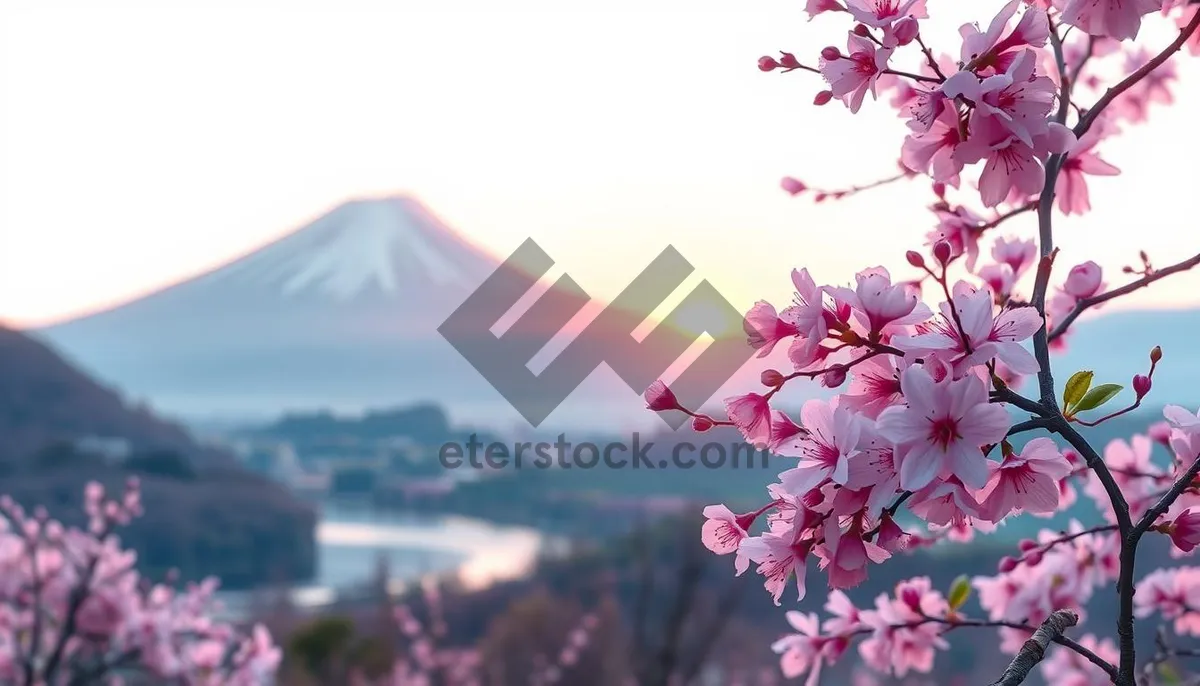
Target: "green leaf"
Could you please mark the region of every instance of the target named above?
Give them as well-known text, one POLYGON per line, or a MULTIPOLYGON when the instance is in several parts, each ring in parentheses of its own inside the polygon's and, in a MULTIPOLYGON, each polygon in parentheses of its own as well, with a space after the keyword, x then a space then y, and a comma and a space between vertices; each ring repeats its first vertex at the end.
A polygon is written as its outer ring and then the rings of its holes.
POLYGON ((1064 410, 1071 410, 1084 396, 1088 391, 1094 375, 1093 371, 1079 371, 1072 375, 1065 385, 1063 396, 1064 410))
POLYGON ((1088 391, 1075 407, 1075 411, 1086 411, 1095 409, 1106 403, 1118 394, 1124 387, 1117 384, 1102 384, 1088 391))
POLYGON ((964 575, 956 578, 951 587, 948 597, 948 602, 951 609, 956 610, 962 607, 970 597, 971 588, 969 578, 964 575))
POLYGON ((1159 663, 1158 670, 1162 683, 1166 686, 1171 686, 1183 683, 1182 679, 1174 668, 1169 663, 1159 663))

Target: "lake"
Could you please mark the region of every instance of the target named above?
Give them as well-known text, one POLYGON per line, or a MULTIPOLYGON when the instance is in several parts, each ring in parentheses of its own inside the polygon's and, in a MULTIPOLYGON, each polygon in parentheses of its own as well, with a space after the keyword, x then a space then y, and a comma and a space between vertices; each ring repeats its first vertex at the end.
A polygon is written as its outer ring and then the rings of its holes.
MULTIPOLYGON (((332 602, 338 593, 361 588, 376 578, 381 558, 386 559, 393 590, 399 590, 405 584, 429 575, 456 575, 463 586, 478 588, 497 581, 518 577, 542 554, 561 548, 564 544, 530 528, 495 525, 487 521, 458 516, 432 516, 377 508, 351 502, 325 501, 320 504, 320 513, 316 532, 318 569, 315 580, 289 589, 292 602, 301 607, 318 607, 332 602)), ((224 616, 240 616, 256 593, 252 591, 230 591, 217 594, 225 607, 224 616)))

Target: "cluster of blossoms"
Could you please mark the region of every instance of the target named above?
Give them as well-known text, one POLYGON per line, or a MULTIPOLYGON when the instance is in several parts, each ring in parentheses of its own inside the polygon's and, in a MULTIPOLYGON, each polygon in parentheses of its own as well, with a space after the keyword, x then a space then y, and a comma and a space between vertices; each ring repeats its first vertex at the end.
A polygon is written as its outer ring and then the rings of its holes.
MULTIPOLYGON (((448 630, 442 616, 440 592, 435 583, 422 586, 427 618, 423 623, 408 605, 399 605, 392 614, 405 643, 389 675, 374 681, 358 673, 351 675, 351 686, 478 686, 490 682, 478 650, 447 648, 440 644, 448 630)), ((569 674, 591 642, 600 621, 598 614, 586 613, 566 635, 557 656, 535 656, 535 664, 528 677, 528 686, 552 686, 564 682, 564 675, 569 674)))
MULTIPOLYGON (((1045 0, 1007 3, 986 26, 963 25, 957 57, 937 57, 922 36, 927 0, 808 0, 808 13, 852 20, 845 49, 824 47, 814 68, 789 53, 760 59, 760 70, 815 71, 828 83, 814 103, 840 101, 857 113, 869 92, 887 91, 910 131, 900 148, 902 173, 884 182, 926 175, 933 180, 935 227, 927 236, 926 251, 906 253, 915 277, 898 281, 883 267, 862 270, 851 286, 819 285, 806 268, 793 271, 794 301, 782 309, 759 301, 746 316, 746 333, 762 359, 784 347, 791 371, 763 371, 763 390, 728 398, 723 419, 682 406, 666 384, 659 380, 645 392, 650 410, 687 412, 695 430, 734 425, 750 444, 796 460, 768 489, 768 499, 758 510, 738 514, 719 504, 704 509, 703 541, 713 553, 732 555, 739 576, 754 566, 775 601, 804 597, 806 568, 816 565, 830 585, 828 619, 792 612, 787 617, 797 632, 776 643, 785 675, 818 680, 822 665, 836 661, 857 637, 864 664, 888 675, 930 671, 947 629, 984 625, 1001 630, 1003 647, 1017 656, 1001 683, 1020 684, 1032 667, 1026 643, 1040 626, 1071 649, 1041 663, 1046 675, 1073 684, 1134 684, 1133 617, 1161 613, 1181 633, 1196 634, 1200 619, 1200 569, 1156 571, 1141 582, 1134 605, 1133 555, 1144 533, 1169 535, 1180 557, 1200 546, 1200 418, 1173 406, 1149 435, 1112 443, 1100 456, 1076 430, 1133 411, 1149 393, 1162 352, 1152 350, 1148 369, 1130 380, 1135 401, 1111 414, 1085 419, 1124 389, 1115 383, 1092 385, 1093 372, 1078 372, 1065 383, 1060 401, 1050 369, 1049 350, 1065 346, 1070 325, 1082 312, 1200 262, 1200 255, 1162 270, 1125 268, 1136 279, 1109 290, 1099 265, 1086 261, 1054 279, 1052 212, 1079 214, 1090 210, 1087 177, 1119 173, 1095 151, 1098 144, 1128 124, 1144 121, 1151 102, 1170 102, 1171 57, 1185 47, 1200 52, 1198 6, 1170 0, 1045 0), (964 581, 945 597, 924 579, 913 579, 860 610, 840 591, 860 584, 874 566, 900 552, 945 541, 964 543, 1022 513, 1050 516, 1075 503, 1077 485, 1101 506, 1107 524, 1043 533, 1000 561, 997 576, 964 581), (1095 589, 1114 582, 1122 595, 1118 646, 1090 634, 1076 643, 1061 633, 1078 621, 1095 589), (776 405, 780 389, 801 377, 836 391, 832 399, 804 402, 797 419, 776 405), (1131 46, 1144 23, 1156 17, 1177 23, 1178 38, 1156 55, 1131 46), (1037 240, 993 235, 1001 225, 1030 211, 1037 215, 1037 240), (973 586, 987 619, 970 619, 961 609, 973 586), (1173 456, 1169 466, 1156 468, 1150 454, 1156 440, 1173 456), (977 193, 961 187, 961 175, 978 165, 977 193), (907 49, 920 66, 904 72, 893 63, 907 49), (1018 395, 1024 379, 1036 377, 1037 396, 1018 395), (1038 429, 1055 434, 1020 442, 1020 434, 1038 429), (1106 61, 1123 77, 1110 82, 1102 77, 1106 61), (965 206, 950 202, 951 189, 967 197, 965 206), (990 261, 981 254, 984 240, 991 241, 990 261), (932 290, 936 309, 923 301, 932 290)), ((839 191, 818 191, 791 177, 782 186, 793 195, 815 192, 818 200, 849 197, 885 182, 839 191)))
POLYGON ((8 684, 108 684, 139 683, 146 678, 198 686, 257 686, 271 683, 281 656, 264 627, 256 626, 248 637, 239 635, 232 626, 212 620, 214 581, 191 585, 182 593, 167 585, 146 583, 134 570, 135 554, 122 549, 113 531, 142 513, 137 480, 130 480, 123 494, 110 500, 101 484, 89 483, 85 493, 86 530, 65 527, 40 510, 31 515, 7 497, 0 499, 0 638, 0 682, 8 684))

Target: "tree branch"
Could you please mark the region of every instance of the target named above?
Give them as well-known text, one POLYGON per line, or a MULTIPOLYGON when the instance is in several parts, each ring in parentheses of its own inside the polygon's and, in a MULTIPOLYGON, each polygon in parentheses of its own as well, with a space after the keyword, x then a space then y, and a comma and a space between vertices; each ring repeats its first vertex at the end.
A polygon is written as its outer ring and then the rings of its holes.
POLYGON ((1108 89, 1102 97, 1084 115, 1074 129, 1076 136, 1080 137, 1089 130, 1104 109, 1110 105, 1114 100, 1164 63, 1184 46, 1200 25, 1200 12, 1198 12, 1187 25, 1182 28, 1178 37, 1165 49, 1116 85, 1108 89))
POLYGON ((1025 643, 999 679, 990 686, 1017 686, 1025 681, 1032 669, 1044 658, 1046 649, 1050 643, 1061 637, 1067 628, 1075 626, 1078 622, 1078 615, 1068 610, 1060 610, 1051 614, 1025 643))
POLYGON ((1049 335, 1049 340, 1054 340, 1063 335, 1071 324, 1084 312, 1092 307, 1128 294, 1147 286, 1165 277, 1190 270, 1200 264, 1200 253, 1190 258, 1170 266, 1156 270, 1142 278, 1115 289, 1088 298, 1080 299, 1072 310, 1057 324, 1049 335))

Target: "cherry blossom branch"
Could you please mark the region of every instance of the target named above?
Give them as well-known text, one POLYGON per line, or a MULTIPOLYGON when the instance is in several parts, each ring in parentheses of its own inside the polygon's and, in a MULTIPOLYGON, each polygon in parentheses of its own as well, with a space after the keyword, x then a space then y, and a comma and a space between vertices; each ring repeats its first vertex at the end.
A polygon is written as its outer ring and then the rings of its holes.
POLYGON ((1128 536, 1134 543, 1151 528, 1159 517, 1166 513, 1174 502, 1189 488, 1200 473, 1200 457, 1197 457, 1184 473, 1175 482, 1171 487, 1159 500, 1156 504, 1146 511, 1128 536))
POLYGON ((1116 85, 1106 90, 1104 94, 1084 115, 1074 129, 1076 136, 1080 137, 1090 129, 1104 109, 1124 93, 1168 60, 1185 45, 1192 35, 1200 26, 1200 12, 1197 12, 1192 18, 1181 30, 1177 38, 1161 52, 1116 85))
POLYGON ((1097 452, 1087 441, 1061 414, 1056 413, 1050 419, 1048 428, 1068 441, 1084 460, 1088 467, 1094 471, 1110 499, 1118 525, 1118 529, 1123 538, 1127 537, 1133 526, 1128 504, 1112 473, 1097 452))
POLYGON ((913 176, 914 172, 903 170, 897 174, 861 185, 852 185, 844 189, 832 190, 812 189, 815 202, 822 202, 827 199, 837 200, 866 191, 882 187, 913 176))
MULTIPOLYGON (((1050 615, 1023 645, 999 679, 992 683, 991 686, 1017 686, 1025 681, 1031 671, 1044 657, 1049 644, 1062 637, 1066 629, 1077 625, 1079 617, 1076 613, 1066 610, 1058 610, 1050 615)), ((1108 672, 1112 674, 1110 665, 1108 672)))
POLYGON ((931 50, 924 42, 919 32, 914 40, 920 47, 926 59, 927 63, 938 78, 945 82, 946 77, 940 68, 931 50))
POLYGON ((1014 424, 1007 433, 1008 437, 1032 430, 1048 428, 1050 424, 1046 418, 1040 417, 1037 417, 1014 424))
POLYGON ((1070 107, 1071 99, 1071 90, 1073 81, 1069 75, 1064 54, 1062 37, 1058 36, 1058 28, 1051 20, 1049 37, 1060 78, 1059 106, 1054 119, 1061 124, 1065 124, 1070 107))
POLYGON ((1200 253, 1190 258, 1170 266, 1155 270, 1141 278, 1123 286, 1104 293, 1079 300, 1074 307, 1054 328, 1049 335, 1049 340, 1053 341, 1065 334, 1070 325, 1085 311, 1098 305, 1128 294, 1150 285, 1156 281, 1171 275, 1188 271, 1200 264, 1200 253))

